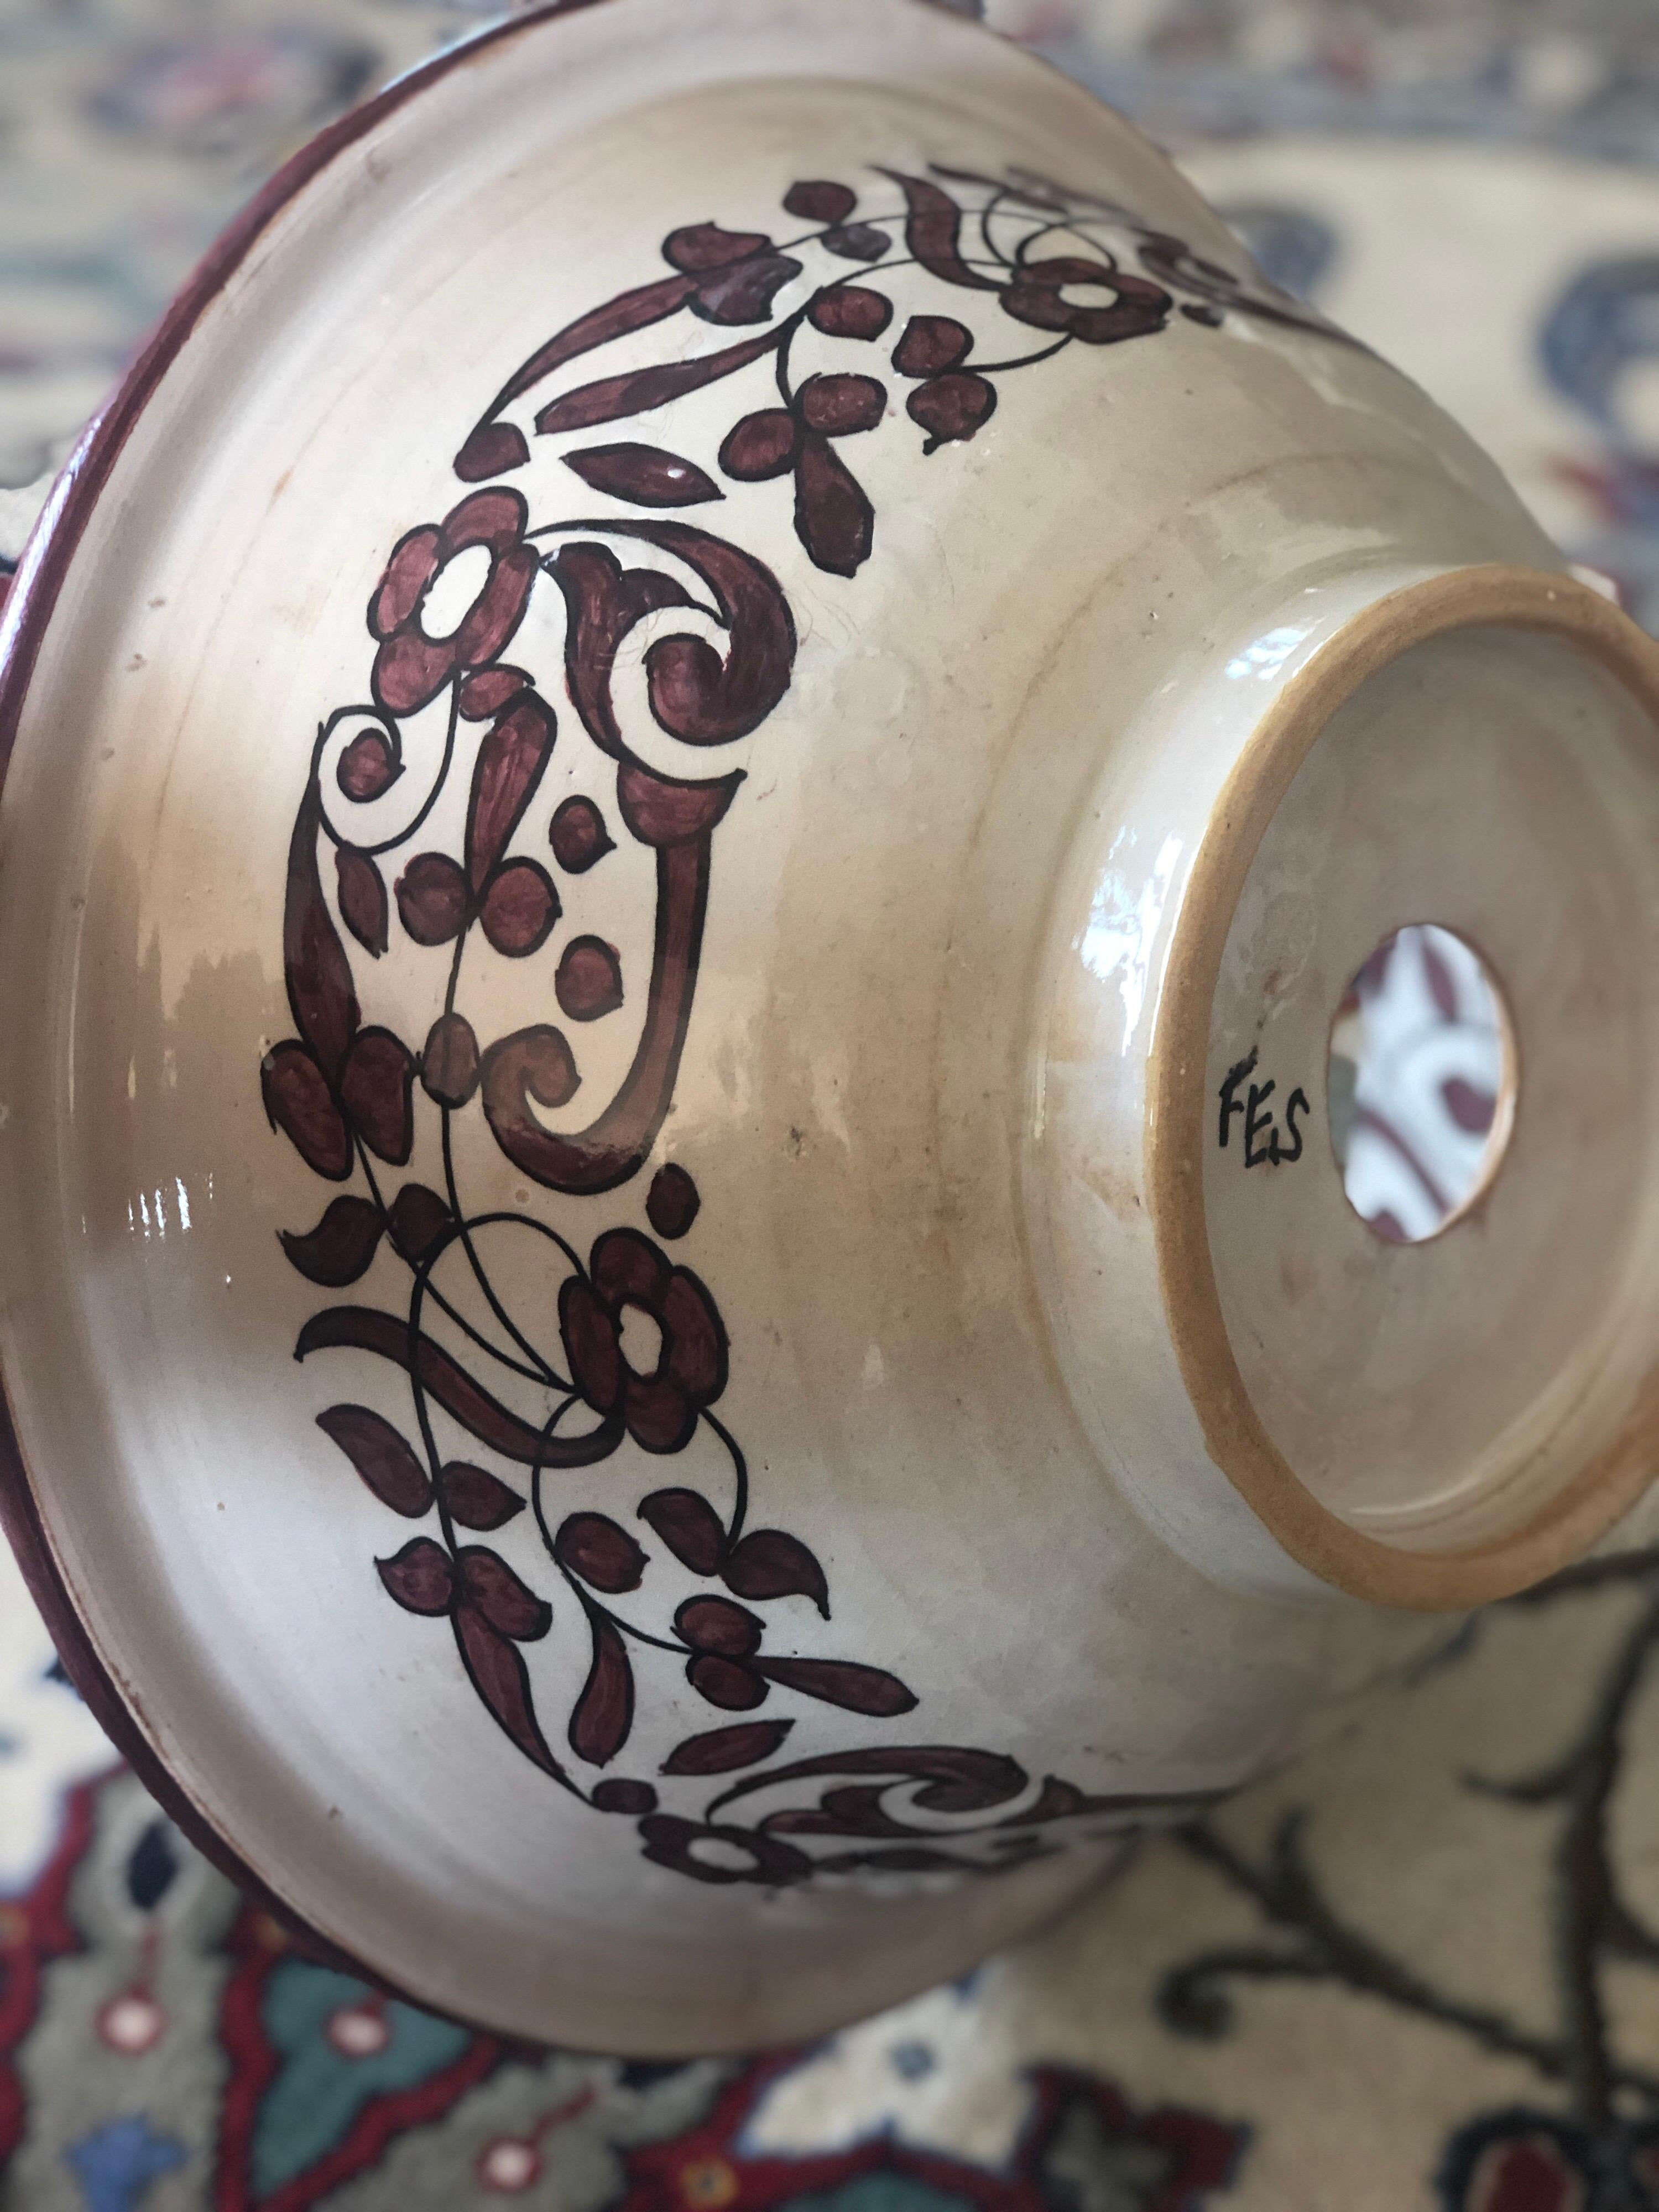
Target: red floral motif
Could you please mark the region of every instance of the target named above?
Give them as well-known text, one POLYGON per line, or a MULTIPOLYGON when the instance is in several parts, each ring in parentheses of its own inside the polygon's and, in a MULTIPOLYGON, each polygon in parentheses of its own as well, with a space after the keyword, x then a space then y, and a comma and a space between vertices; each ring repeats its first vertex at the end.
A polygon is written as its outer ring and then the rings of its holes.
POLYGON ((690 1439, 701 1412, 718 1400, 726 1384, 728 1351, 726 1332, 712 1298, 695 1273, 671 1263, 659 1248, 635 1231, 618 1230, 600 1237, 591 1255, 589 1280, 568 1278, 560 1293, 560 1328, 572 1376, 586 1401, 600 1414, 620 1413, 629 1434, 647 1451, 665 1455, 681 1450, 690 1439), (623 1344, 623 1324, 630 1308, 657 1325, 660 1346, 657 1363, 649 1373, 638 1372, 629 1362, 623 1344))
MULTIPOLYGON (((696 990, 717 833, 744 779, 730 763, 679 777, 654 764, 663 738, 704 758, 759 732, 790 689, 799 641, 788 596, 764 562, 672 511, 737 501, 701 460, 652 435, 585 440, 557 458, 608 514, 532 523, 525 495, 495 481, 529 461, 532 440, 635 422, 729 380, 751 378, 717 452, 726 485, 792 484, 798 540, 818 570, 853 578, 874 550, 877 514, 850 461, 908 418, 930 453, 975 438, 998 408, 1001 379, 1078 343, 1097 347, 1163 330, 1178 291, 1195 293, 1203 315, 1295 315, 1124 212, 1033 185, 888 173, 869 207, 842 181, 804 179, 783 196, 796 236, 698 221, 666 235, 661 273, 566 324, 509 376, 455 457, 465 496, 398 541, 369 604, 371 705, 340 707, 319 730, 289 852, 283 956, 295 1033, 267 1053, 260 1073, 266 1110, 316 1176, 344 1185, 312 1227, 282 1237, 291 1265, 326 1290, 405 1270, 401 1302, 328 1306, 303 1325, 299 1358, 352 1352, 403 1369, 416 1401, 410 1434, 355 1401, 318 1417, 364 1488, 410 1528, 374 1568, 412 1636, 443 1629, 479 1701, 515 1751, 594 1811, 637 1820, 645 1856, 699 1881, 786 1886, 824 1872, 996 1871, 1048 1849, 1057 1821, 1099 1835, 1168 1810, 1167 1802, 1096 1798, 1004 1755, 932 1744, 871 1746, 770 1765, 804 1709, 830 1706, 882 1723, 916 1707, 910 1686, 882 1668, 802 1645, 832 1611, 823 1562, 791 1531, 750 1524, 748 1462, 719 1413, 730 1362, 726 1326, 705 1281, 614 1213, 587 1253, 533 1211, 471 1211, 460 1184, 456 1117, 477 1116, 514 1168, 571 1210, 639 1185, 671 1110, 696 990), (615 795, 569 792, 537 819, 559 721, 529 669, 503 662, 538 590, 564 613, 564 690, 615 795), (910 314, 890 353, 907 393, 901 414, 870 350, 896 321, 882 269, 907 261, 972 308, 1028 324, 1051 342, 1017 360, 985 362, 982 334, 953 314, 910 314), (645 853, 656 885, 649 967, 564 913, 622 836, 645 853), (611 1515, 554 1507, 562 1476, 631 1453, 676 1456, 696 1442, 698 1479, 651 1490, 631 1508, 647 1544, 611 1515), (357 978, 391 951, 395 913, 401 957, 431 963, 442 1001, 422 1042, 362 1018, 357 978), (551 1603, 498 1553, 467 1538, 520 1519, 539 1537, 564 1620, 577 1607, 590 1652, 581 1686, 552 1686, 551 1603), (490 1256, 514 1235, 559 1261, 557 1361, 505 1300, 490 1256), (682 1737, 650 1781, 615 1772, 646 1692, 745 1716, 682 1737), (390 838, 340 824, 363 823, 408 773, 402 723, 448 694, 447 735, 433 782, 390 838), (537 1017, 503 1035, 472 986, 479 954, 532 963, 549 947, 537 1017), (573 1128, 565 1110, 588 1095, 577 1043, 627 1006, 638 1020, 626 1073, 573 1128), (734 335, 704 343, 687 322, 660 360, 589 373, 586 358, 682 316, 734 335), (636 750, 614 678, 632 634, 649 623, 639 663, 655 738, 636 750), (1106 224, 1137 240, 1146 276, 1127 275, 1096 234, 1106 224), (404 1178, 423 1121, 443 1187, 404 1178), (472 1439, 483 1464, 441 1450, 434 1411, 472 1439), (664 1553, 679 1579, 647 1626, 664 1553), (695 1819, 659 1802, 714 1787, 695 1819), (556 1697, 572 1765, 543 1719, 556 1697)), ((702 1195, 684 1164, 659 1161, 638 1208, 659 1239, 687 1238, 702 1218, 702 1195)))
POLYGON ((465 497, 439 525, 424 525, 405 534, 394 549, 369 606, 368 627, 380 643, 370 682, 376 704, 391 714, 409 715, 428 703, 460 672, 483 667, 498 658, 520 625, 538 567, 538 554, 523 541, 529 514, 523 496, 509 488, 495 488, 465 497), (428 635, 422 620, 431 589, 451 562, 476 546, 489 555, 488 574, 454 629, 437 638, 428 635))
POLYGON ((1054 258, 1023 264, 1001 298, 1005 313, 1039 329, 1064 332, 1086 344, 1103 345, 1155 333, 1164 328, 1175 302, 1161 286, 1120 270, 1113 260, 1071 257, 1054 258), (1113 295, 1109 304, 1101 304, 1096 296, 1079 301, 1066 295, 1080 290, 1094 296, 1104 289, 1113 295))
POLYGON ((640 1831, 647 1859, 707 1883, 722 1886, 751 1881, 771 1888, 794 1886, 811 1876, 814 1863, 804 1852, 758 1832, 716 1824, 705 1826, 678 1816, 656 1813, 640 1821, 640 1831))
MULTIPOLYGON (((672 232, 663 250, 676 275, 635 289, 567 325, 520 367, 468 439, 456 466, 468 482, 524 465, 530 441, 501 411, 562 368, 622 337, 685 312, 715 324, 765 325, 736 343, 580 383, 542 404, 533 418, 536 433, 549 436, 645 414, 769 361, 778 402, 746 409, 720 444, 720 471, 739 484, 793 477, 796 531, 812 563, 830 573, 853 576, 873 550, 875 514, 862 485, 831 441, 878 427, 887 406, 880 381, 855 371, 816 371, 797 382, 790 367, 795 340, 805 328, 832 339, 867 345, 891 324, 895 303, 873 281, 901 224, 909 258, 938 283, 994 301, 1009 318, 1055 336, 1053 347, 981 370, 962 367, 975 340, 957 319, 927 313, 911 318, 892 357, 900 374, 920 380, 906 405, 930 453, 975 438, 998 407, 997 379, 1076 342, 1097 347, 1157 334, 1167 326, 1181 295, 1184 318, 1204 327, 1224 328, 1228 312, 1337 336, 1288 300, 1209 261, 1123 209, 1026 177, 1015 183, 938 169, 928 176, 884 172, 903 197, 902 216, 884 210, 856 220, 860 196, 842 182, 817 179, 793 185, 783 198, 787 215, 817 228, 781 250, 769 234, 701 223, 672 232), (860 264, 774 317, 780 297, 805 268, 799 255, 812 249, 860 264), (1130 273, 1099 234, 1127 234, 1146 274, 1130 273), (969 207, 950 187, 967 185, 986 197, 969 207), (1038 251, 1069 234, 1078 251, 1038 251), (1014 252, 1006 242, 1013 226, 1023 233, 1014 252)), ((641 507, 674 505, 721 496, 697 464, 655 447, 623 443, 565 456, 579 474, 641 507)))

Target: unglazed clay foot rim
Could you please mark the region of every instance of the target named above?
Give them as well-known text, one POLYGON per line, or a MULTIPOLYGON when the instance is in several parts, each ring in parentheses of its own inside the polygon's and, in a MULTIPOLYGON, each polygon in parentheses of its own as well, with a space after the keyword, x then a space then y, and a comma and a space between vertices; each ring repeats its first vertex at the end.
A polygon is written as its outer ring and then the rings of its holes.
POLYGON ((1245 1386, 1228 1336, 1212 1261, 1201 1173, 1209 1105, 1203 1079, 1214 997, 1233 913, 1269 823, 1330 718, 1369 678, 1405 651, 1431 638, 1478 624, 1547 632, 1571 641, 1611 672, 1659 722, 1659 647, 1596 591, 1565 575, 1492 564, 1443 574, 1389 593, 1354 618, 1293 680, 1256 727, 1224 787, 1194 863, 1173 944, 1148 1080, 1147 1176, 1168 1322, 1184 1382, 1212 1459, 1289 1553, 1324 1580, 1373 1603, 1428 1611, 1463 1609, 1499 1599, 1541 1581, 1586 1552, 1642 1496, 1659 1467, 1659 1370, 1651 1374, 1623 1431, 1531 1521, 1510 1534, 1455 1553, 1411 1553, 1359 1533, 1315 1499, 1267 1435, 1245 1386))

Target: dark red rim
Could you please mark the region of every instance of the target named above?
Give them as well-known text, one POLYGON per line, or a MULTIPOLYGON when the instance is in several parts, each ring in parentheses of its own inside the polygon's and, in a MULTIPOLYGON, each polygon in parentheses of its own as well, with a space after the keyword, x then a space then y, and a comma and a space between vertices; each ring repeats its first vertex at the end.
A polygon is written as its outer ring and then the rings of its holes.
MULTIPOLYGON (((278 170, 210 248, 111 397, 92 420, 62 470, 14 574, 0 574, 0 614, 9 633, 9 649, 0 659, 0 790, 9 768, 18 724, 42 642, 79 542, 116 461, 148 403, 207 308, 278 213, 337 156, 386 118, 482 52, 559 18, 585 11, 604 0, 540 0, 540 3, 480 32, 398 76, 313 138, 278 170)), ((136 1688, 119 1685, 100 1657, 51 1548, 0 1375, 0 1523, 71 1681, 119 1754, 191 1844, 253 1903, 287 1930, 304 1955, 358 1978, 386 1994, 508 2046, 536 2047, 532 2041, 410 1993, 321 1932, 272 1889, 216 1827, 166 1765, 142 1724, 143 1702, 136 1688)), ((922 3, 970 20, 981 15, 983 0, 921 0, 922 3)))

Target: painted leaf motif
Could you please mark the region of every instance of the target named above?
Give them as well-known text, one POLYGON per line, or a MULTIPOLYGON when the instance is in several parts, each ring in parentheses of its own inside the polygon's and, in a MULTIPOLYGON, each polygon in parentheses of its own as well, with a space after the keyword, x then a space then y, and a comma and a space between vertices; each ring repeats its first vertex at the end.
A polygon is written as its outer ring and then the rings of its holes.
POLYGON ((311 1281, 329 1288, 341 1288, 358 1279, 371 1265, 384 1227, 378 1209, 364 1199, 343 1195, 332 1201, 315 1229, 307 1235, 282 1231, 278 1236, 290 1263, 311 1281))
POLYGON ((415 1538, 392 1557, 374 1562, 383 1583, 398 1604, 405 1609, 426 1616, 438 1616, 450 1611, 453 1595, 453 1579, 449 1555, 428 1537, 415 1538))
POLYGON ((416 1065, 407 1048, 392 1031, 376 1026, 360 1032, 350 1050, 341 1082, 342 1101, 349 1118, 371 1150, 390 1164, 400 1166, 407 1163, 413 1144, 412 1090, 416 1065))
POLYGON ((493 1398, 439 1346, 422 1335, 412 1352, 407 1317, 361 1306, 330 1308, 306 1322, 296 1340, 295 1357, 301 1361, 321 1350, 346 1347, 370 1352, 417 1372, 423 1389, 472 1436, 518 1464, 548 1467, 592 1465, 609 1457, 623 1435, 621 1422, 605 1423, 586 1436, 547 1436, 493 1398))
POLYGON ((856 194, 845 185, 832 180, 806 179, 793 184, 784 197, 783 205, 787 212, 802 220, 833 225, 842 224, 856 206, 856 194))
POLYGON ((457 1109, 465 1104, 477 1089, 479 1073, 479 1052, 476 1034, 465 1017, 453 1011, 439 1017, 428 1035, 422 1056, 422 1080, 429 1096, 438 1103, 457 1109))
POLYGON ((965 325, 951 318, 925 314, 911 318, 894 349, 891 362, 901 374, 912 379, 928 378, 958 368, 972 349, 975 338, 965 325))
POLYGON ((694 1224, 702 1202, 696 1183, 690 1173, 677 1163, 670 1162, 660 1168, 653 1177, 647 1194, 647 1212, 651 1226, 657 1235, 672 1242, 685 1236, 694 1224))
POLYGON ((852 578, 870 554, 873 541, 874 512, 868 497, 825 437, 816 434, 803 439, 797 461, 795 516, 796 531, 815 566, 828 572, 852 578))
POLYGON ((807 1659, 762 1660, 750 1662, 773 1681, 811 1697, 850 1711, 881 1717, 894 1717, 914 1709, 919 1700, 898 1678, 881 1669, 847 1662, 807 1659))
POLYGON ((486 939, 495 951, 507 957, 526 957, 540 949, 559 918, 562 905, 551 879, 536 861, 516 859, 498 870, 489 881, 480 907, 480 921, 486 939))
POLYGON ((509 1738, 533 1763, 556 1778, 564 1779, 564 1771, 547 1745, 536 1717, 527 1670, 517 1644, 495 1629, 474 1609, 463 1606, 453 1614, 456 1638, 469 1674, 483 1702, 509 1738))
POLYGON ((633 1538, 613 1520, 595 1512, 583 1512, 568 1516, 556 1533, 553 1550, 558 1563, 592 1588, 608 1595, 621 1594, 640 1587, 647 1557, 633 1538))
POLYGON ((698 1694, 721 1710, 740 1711, 752 1709, 763 1702, 769 1692, 768 1683, 749 1663, 713 1653, 696 1653, 686 1666, 687 1680, 698 1694))
POLYGON ((506 473, 524 465, 529 459, 529 446, 521 430, 510 423, 491 422, 478 425, 464 443, 453 463, 455 474, 465 482, 476 483, 506 473))
POLYGON ((453 1218, 446 1201, 428 1186, 411 1182, 402 1187, 389 1212, 388 1223, 394 1247, 402 1256, 415 1265, 421 1265, 437 1249, 452 1226, 453 1218))
POLYGON ((652 1813, 659 1803, 658 1794, 652 1784, 617 1778, 596 1784, 590 1793, 590 1802, 596 1810, 635 1817, 652 1813))
POLYGON ((886 404, 886 389, 879 380, 862 374, 840 373, 811 376, 802 385, 797 396, 801 416, 810 430, 833 438, 868 431, 880 424, 886 404))
POLYGON ((593 1654, 590 1673, 569 1721, 568 1739, 577 1755, 588 1764, 603 1766, 621 1751, 631 1730, 634 1706, 634 1678, 620 1634, 608 1620, 598 1617, 592 1620, 593 1654))
POLYGON ((495 414, 559 367, 605 343, 653 325, 678 311, 696 289, 696 278, 684 273, 629 290, 571 322, 522 365, 495 399, 491 412, 495 414))
POLYGON ((337 784, 344 796, 353 803, 367 803, 382 795, 404 771, 386 731, 373 726, 364 729, 343 749, 336 772, 337 784))
MULTIPOLYGON (((317 1424, 347 1456, 367 1486, 383 1504, 408 1518, 420 1517, 429 1510, 433 1494, 427 1473, 402 1435, 391 1423, 368 1407, 343 1403, 318 1414, 317 1424)), ((445 1578, 449 1570, 444 1559, 445 1578)))
POLYGON ((971 440, 996 410, 998 390, 988 380, 970 373, 951 372, 934 376, 919 385, 908 397, 907 414, 928 434, 922 451, 931 454, 945 443, 971 440))
POLYGON ((924 269, 941 281, 960 288, 989 290, 997 289, 994 281, 971 269, 961 252, 962 210, 951 197, 931 181, 895 171, 884 171, 903 191, 908 209, 906 235, 908 251, 924 269))
POLYGON ((779 1529, 761 1529, 744 1535, 732 1552, 721 1576, 729 1589, 740 1597, 762 1601, 796 1594, 810 1596, 824 1619, 830 1616, 824 1571, 813 1553, 795 1538, 779 1529))
POLYGON ((813 300, 807 312, 812 326, 828 336, 869 342, 880 336, 890 323, 894 312, 891 301, 882 293, 869 288, 842 283, 826 289, 813 300))
POLYGON ((284 967, 289 1000, 301 1037, 310 1045, 325 1075, 336 1076, 361 1019, 350 969, 325 897, 319 873, 318 848, 321 829, 321 798, 313 785, 308 788, 298 813, 289 850, 283 933, 284 967))
POLYGON ((678 1744, 660 1767, 663 1774, 679 1777, 708 1776, 735 1771, 755 1765, 773 1754, 781 1746, 793 1725, 792 1719, 762 1723, 742 1723, 700 1734, 678 1744))
POLYGON ((261 1068, 262 1096, 271 1127, 282 1129, 313 1172, 339 1182, 351 1174, 354 1160, 349 1134, 313 1052, 296 1040, 278 1044, 266 1055, 261 1068))
POLYGON ((536 1641, 547 1635, 553 1618, 550 1606, 534 1594, 505 1560, 486 1547, 473 1547, 462 1549, 458 1555, 465 1604, 477 1610, 498 1632, 520 1642, 536 1641))
POLYGON ((544 702, 533 694, 524 697, 489 731, 480 746, 470 799, 466 833, 466 872, 474 893, 480 890, 497 862, 533 795, 550 753, 556 732, 555 718, 544 702))
POLYGON ((544 408, 536 418, 536 428, 544 435, 582 429, 650 411, 732 374, 776 348, 781 332, 770 330, 714 353, 684 362, 660 364, 616 375, 577 388, 544 408))
POLYGON ((825 250, 843 258, 867 264, 879 261, 891 250, 892 240, 884 231, 871 224, 854 223, 839 227, 824 234, 820 241, 825 250))
POLYGON ((597 937, 586 935, 572 939, 562 952, 555 978, 555 993, 562 1012, 571 1020, 590 1023, 621 1008, 624 998, 622 971, 617 949, 597 937))
POLYGON ((793 410, 778 406, 755 411, 741 418, 728 433, 720 449, 719 462, 723 471, 735 481, 750 483, 771 480, 788 472, 793 466, 799 441, 799 424, 793 410))
POLYGON ((740 326, 765 321, 770 317, 777 293, 802 272, 802 264, 783 254, 766 254, 718 271, 700 282, 690 305, 694 315, 719 326, 740 326))
POLYGON ((380 957, 388 948, 388 899, 383 878, 373 861, 352 847, 337 847, 336 859, 338 902, 342 917, 357 941, 374 957, 380 957))
POLYGON ((558 866, 570 874, 583 874, 615 848, 599 808, 585 796, 576 795, 564 800, 555 811, 550 828, 550 842, 558 866))
POLYGON ((439 1489, 447 1512, 455 1522, 470 1529, 489 1532, 501 1527, 524 1510, 526 1501, 493 1474, 470 1463, 456 1462, 446 1465, 439 1477, 439 1489))
POLYGON ((749 259, 770 251, 774 241, 766 234, 732 232, 712 222, 676 228, 663 243, 664 258, 681 271, 699 275, 749 259))
POLYGON ((470 905, 467 880, 460 866, 447 854, 431 851, 414 858, 398 880, 394 891, 404 928, 415 942, 428 948, 450 942, 462 930, 470 905))
POLYGON ((585 449, 565 456, 565 463, 593 489, 649 508, 675 507, 721 499, 725 496, 707 473, 694 463, 659 447, 640 443, 623 442, 585 449))
POLYGON ((678 1488, 664 1488, 645 1498, 636 1511, 680 1563, 702 1576, 715 1573, 725 1553, 726 1527, 708 1501, 694 1490, 678 1488))
POLYGON ((759 1617, 728 1600, 715 1596, 696 1596, 684 1601, 674 1613, 675 1632, 695 1650, 729 1657, 746 1656, 757 1650, 762 1642, 763 1625, 759 1617))

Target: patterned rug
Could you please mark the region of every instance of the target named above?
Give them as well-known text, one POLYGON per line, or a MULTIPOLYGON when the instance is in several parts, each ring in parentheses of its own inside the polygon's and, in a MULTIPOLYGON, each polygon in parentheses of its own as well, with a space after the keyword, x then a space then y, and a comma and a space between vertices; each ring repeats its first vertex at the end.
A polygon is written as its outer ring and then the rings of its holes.
MULTIPOLYGON (((0 2207, 21 2212, 480 2212, 510 2198, 543 2212, 1535 2212, 1659 2211, 1659 1551, 1596 1568, 1481 1618, 1446 1657, 1315 1758, 1183 1832, 1146 1844, 1114 1882, 1048 1932, 963 1980, 809 2048, 750 2060, 659 2065, 504 2044, 436 2021, 307 1959, 192 1851, 112 1754, 68 1684, 9 1563, 0 1563, 0 2207)), ((1170 138, 1275 273, 1393 353, 1492 446, 1552 529, 1659 621, 1659 32, 1647 0, 994 0, 993 11, 1170 138)), ((37 498, 22 489, 57 459, 200 248, 264 174, 320 120, 476 19, 436 0, 0 0, 0 555, 15 553, 37 498)))

